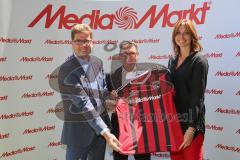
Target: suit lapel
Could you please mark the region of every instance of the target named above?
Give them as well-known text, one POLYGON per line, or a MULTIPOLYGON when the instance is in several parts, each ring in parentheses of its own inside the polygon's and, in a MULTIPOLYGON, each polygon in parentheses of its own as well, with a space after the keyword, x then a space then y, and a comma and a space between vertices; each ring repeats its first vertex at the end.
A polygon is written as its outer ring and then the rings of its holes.
POLYGON ((86 74, 90 82, 95 85, 94 89, 91 89, 92 93, 95 97, 101 97, 101 93, 100 95, 101 89, 100 91, 101 87, 99 84, 100 82, 98 80, 101 73, 99 72, 101 72, 101 68, 99 62, 94 58, 96 57, 92 56, 90 58, 89 66, 86 74))
POLYGON ((75 73, 76 75, 79 79, 79 81, 83 87, 83 90, 90 96, 92 96, 91 89, 89 86, 90 85, 89 82, 90 82, 87 75, 84 70, 82 66, 79 62, 77 58, 75 57, 74 56, 72 60, 71 64, 72 63, 75 70, 75 73))
POLYGON ((121 88, 122 82, 122 67, 119 68, 112 74, 111 83, 114 89, 115 90, 119 88, 120 86, 121 88))

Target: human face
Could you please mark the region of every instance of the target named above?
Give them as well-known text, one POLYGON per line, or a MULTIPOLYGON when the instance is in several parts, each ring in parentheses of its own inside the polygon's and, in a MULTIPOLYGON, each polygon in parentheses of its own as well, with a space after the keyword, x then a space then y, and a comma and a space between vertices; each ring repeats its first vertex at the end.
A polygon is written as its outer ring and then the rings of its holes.
POLYGON ((122 58, 123 65, 134 64, 136 64, 138 56, 138 53, 135 46, 131 46, 130 48, 121 49, 120 55, 122 58))
POLYGON ((179 49, 184 48, 190 48, 191 42, 191 37, 190 33, 186 30, 186 27, 182 25, 181 27, 180 25, 180 27, 176 34, 175 39, 176 44, 181 48, 179 49))
POLYGON ((72 46, 75 54, 79 57, 85 58, 88 57, 92 50, 93 45, 92 43, 92 39, 90 35, 90 32, 87 31, 85 32, 76 33, 74 36, 74 38, 72 42, 72 46))

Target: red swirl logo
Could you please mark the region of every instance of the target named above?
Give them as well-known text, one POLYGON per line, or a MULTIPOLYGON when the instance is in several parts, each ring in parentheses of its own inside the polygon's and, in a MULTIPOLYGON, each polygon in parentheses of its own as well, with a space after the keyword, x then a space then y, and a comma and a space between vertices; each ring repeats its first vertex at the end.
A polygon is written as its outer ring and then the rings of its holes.
POLYGON ((135 28, 133 27, 135 26, 137 19, 138 21, 137 12, 132 8, 127 7, 123 7, 121 8, 115 12, 116 16, 115 14, 115 22, 118 26, 119 28, 123 28, 124 30, 129 29, 135 28))

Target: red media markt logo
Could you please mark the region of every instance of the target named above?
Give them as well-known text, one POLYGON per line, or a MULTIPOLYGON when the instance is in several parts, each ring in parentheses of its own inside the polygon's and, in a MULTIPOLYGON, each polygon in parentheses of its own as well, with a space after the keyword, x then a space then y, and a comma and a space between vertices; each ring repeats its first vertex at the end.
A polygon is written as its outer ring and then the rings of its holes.
POLYGON ((214 125, 216 124, 207 124, 205 125, 206 129, 211 130, 222 132, 224 128, 225 127, 214 125))
POLYGON ((119 8, 115 13, 108 13, 102 14, 100 10, 93 9, 91 13, 87 13, 82 15, 78 15, 74 13, 67 13, 65 5, 60 6, 54 13, 53 9, 53 5, 49 4, 29 23, 28 27, 32 28, 41 20, 45 18, 45 28, 50 28, 54 23, 58 25, 58 29, 71 29, 74 24, 80 23, 89 22, 89 25, 94 29, 101 29, 103 30, 112 29, 115 24, 119 28, 126 30, 127 29, 137 29, 145 23, 149 23, 148 26, 150 28, 154 28, 155 26, 160 24, 159 21, 161 21, 161 27, 173 27, 177 20, 189 17, 191 20, 197 24, 204 24, 206 19, 207 11, 210 10, 210 2, 204 2, 201 7, 196 6, 196 4, 191 4, 190 8, 179 10, 171 10, 171 4, 165 4, 159 9, 158 5, 153 5, 148 8, 145 12, 143 10, 143 16, 140 17, 137 12, 137 11, 132 8, 127 6, 119 8), (55 21, 59 20, 59 22, 55 21))

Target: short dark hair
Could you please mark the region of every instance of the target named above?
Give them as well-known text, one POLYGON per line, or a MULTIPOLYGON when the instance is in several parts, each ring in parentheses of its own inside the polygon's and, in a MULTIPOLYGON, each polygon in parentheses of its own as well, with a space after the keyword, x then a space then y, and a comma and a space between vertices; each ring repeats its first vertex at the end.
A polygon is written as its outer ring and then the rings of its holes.
POLYGON ((130 41, 124 40, 126 41, 122 41, 119 45, 120 51, 125 48, 131 48, 133 45, 136 49, 138 53, 138 48, 137 44, 131 41, 130 41))

